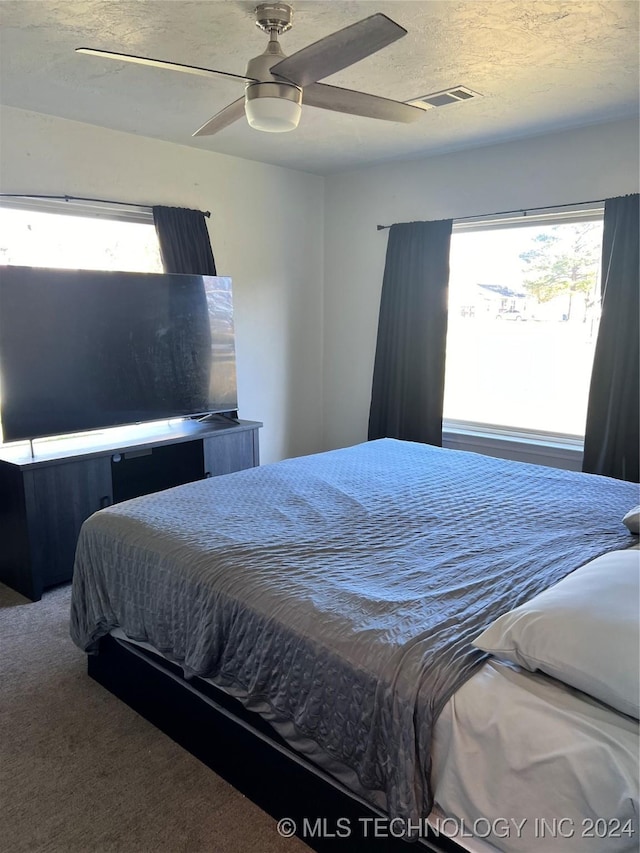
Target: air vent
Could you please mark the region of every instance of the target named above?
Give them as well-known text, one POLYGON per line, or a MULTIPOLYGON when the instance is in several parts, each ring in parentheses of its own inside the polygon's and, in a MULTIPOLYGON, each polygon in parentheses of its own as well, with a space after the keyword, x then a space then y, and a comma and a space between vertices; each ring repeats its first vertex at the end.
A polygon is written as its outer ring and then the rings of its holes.
POLYGON ((409 104, 426 110, 444 106, 466 100, 482 97, 479 93, 462 86, 458 86, 447 90, 426 95, 406 102, 409 104))

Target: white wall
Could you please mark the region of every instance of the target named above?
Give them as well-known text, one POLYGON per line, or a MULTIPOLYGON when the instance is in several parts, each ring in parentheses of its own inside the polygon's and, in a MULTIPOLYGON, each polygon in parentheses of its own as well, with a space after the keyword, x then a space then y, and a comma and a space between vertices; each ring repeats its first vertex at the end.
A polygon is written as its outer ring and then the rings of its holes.
POLYGON ((325 179, 324 425, 323 449, 346 446, 366 439, 378 313, 388 231, 377 232, 376 225, 407 221, 451 218, 601 199, 640 191, 638 160, 639 143, 637 121, 623 121, 440 156, 343 173, 325 179))
POLYGON ((2 108, 0 115, 0 190, 7 192, 86 196, 143 204, 162 204, 212 210, 209 226, 218 272, 232 276, 234 289, 240 416, 265 422, 261 435, 261 458, 264 462, 315 451, 321 447, 322 393, 323 178, 177 145, 11 108, 2 108))

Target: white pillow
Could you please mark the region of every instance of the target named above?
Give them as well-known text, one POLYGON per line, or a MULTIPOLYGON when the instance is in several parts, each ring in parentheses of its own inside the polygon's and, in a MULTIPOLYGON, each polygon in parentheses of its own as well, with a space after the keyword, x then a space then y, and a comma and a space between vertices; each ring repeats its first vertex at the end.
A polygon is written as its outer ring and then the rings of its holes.
POLYGON ((510 661, 532 671, 539 670, 594 697, 620 711, 640 719, 640 554, 636 549, 608 553, 591 561, 521 606, 501 616, 474 641, 473 645, 501 659, 510 661))
POLYGON ((623 521, 631 533, 638 535, 640 532, 640 506, 637 506, 632 509, 624 516, 623 521))

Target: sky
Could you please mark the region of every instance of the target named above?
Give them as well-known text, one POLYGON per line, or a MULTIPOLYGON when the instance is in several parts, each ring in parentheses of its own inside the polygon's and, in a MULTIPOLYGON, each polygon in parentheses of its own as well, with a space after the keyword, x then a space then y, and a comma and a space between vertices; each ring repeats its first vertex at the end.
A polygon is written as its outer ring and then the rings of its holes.
MULTIPOLYGON (((453 232, 450 259, 451 268, 450 277, 450 297, 453 302, 461 304, 472 303, 476 284, 495 284, 508 287, 515 291, 520 291, 525 277, 523 273, 524 264, 518 255, 534 247, 534 237, 549 230, 549 226, 534 226, 504 229, 468 232, 453 232)), ((573 231, 573 225, 564 225, 560 228, 569 236, 573 231)), ((596 233, 596 240, 601 242, 601 227, 596 233)))
POLYGON ((58 268, 125 270, 141 272, 163 272, 154 224, 125 222, 94 217, 83 217, 0 207, 0 264, 12 264, 26 266, 42 266, 58 268))

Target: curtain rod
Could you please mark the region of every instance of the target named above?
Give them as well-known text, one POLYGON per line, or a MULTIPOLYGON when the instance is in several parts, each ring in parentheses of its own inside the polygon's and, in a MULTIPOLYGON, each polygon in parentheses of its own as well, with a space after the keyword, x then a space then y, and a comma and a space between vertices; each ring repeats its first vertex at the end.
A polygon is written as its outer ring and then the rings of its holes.
MULTIPOLYGON (((493 213, 473 215, 462 217, 452 217, 453 221, 464 221, 513 214, 521 214, 526 217, 528 213, 571 207, 575 207, 585 205, 602 204, 603 200, 599 199, 585 202, 576 203, 553 205, 548 205, 543 207, 531 208, 520 210, 515 210, 501 211, 493 213)), ((389 229, 392 225, 376 225, 378 231, 389 229)))
MULTIPOLYGON (((65 195, 43 195, 19 193, 0 193, 0 198, 46 199, 49 200, 59 200, 67 202, 72 201, 81 201, 99 203, 113 205, 121 205, 131 207, 143 207, 151 210, 153 206, 146 204, 137 204, 130 202, 125 202, 86 197, 80 197, 65 195)), ((210 211, 201 211, 205 217, 209 218, 211 215, 210 211)))

